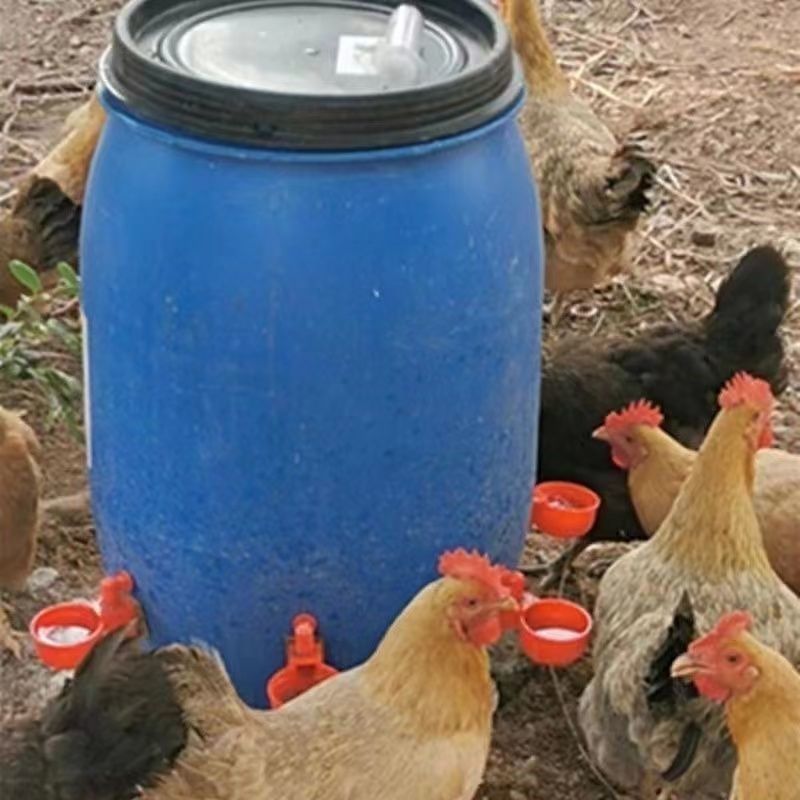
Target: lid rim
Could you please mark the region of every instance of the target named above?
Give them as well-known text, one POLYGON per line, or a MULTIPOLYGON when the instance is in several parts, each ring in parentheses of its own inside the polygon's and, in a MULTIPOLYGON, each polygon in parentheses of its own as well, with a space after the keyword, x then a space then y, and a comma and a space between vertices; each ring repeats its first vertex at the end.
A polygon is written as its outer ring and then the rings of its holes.
MULTIPOLYGON (((451 22, 452 9, 457 7, 463 16, 466 8, 483 26, 482 33, 493 38, 485 61, 427 86, 383 93, 343 95, 282 93, 245 86, 233 86, 181 71, 174 64, 155 59, 136 43, 137 28, 169 16, 174 20, 187 3, 183 0, 131 0, 117 16, 111 45, 100 60, 100 81, 113 98, 142 119, 200 137, 274 149, 325 150, 358 149, 411 144, 459 134, 493 120, 516 103, 523 90, 523 81, 514 59, 508 34, 498 15, 481 0, 420 0, 417 4, 424 13, 451 22), (153 15, 145 20, 147 10, 153 15)), ((215 0, 218 7, 236 7, 236 0, 215 0)), ((338 0, 316 0, 323 5, 335 6, 338 0)), ((363 0, 352 0, 348 5, 364 6, 363 0)), ((269 6, 285 0, 263 0, 269 6)), ((193 15, 200 4, 193 2, 193 15)))

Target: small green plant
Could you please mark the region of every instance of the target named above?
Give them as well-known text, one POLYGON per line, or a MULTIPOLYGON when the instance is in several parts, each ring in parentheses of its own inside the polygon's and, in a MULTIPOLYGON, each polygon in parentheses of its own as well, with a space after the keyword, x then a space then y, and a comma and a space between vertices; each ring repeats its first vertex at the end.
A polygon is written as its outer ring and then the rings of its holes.
POLYGON ((80 289, 79 279, 74 270, 65 262, 57 265, 57 281, 53 287, 45 289, 37 272, 21 261, 10 261, 8 268, 14 277, 29 292, 20 298, 16 308, 0 305, 0 313, 6 320, 0 324, 0 378, 12 383, 30 381, 38 395, 44 399, 48 407, 48 423, 53 424, 64 422, 77 439, 82 439, 81 417, 82 405, 82 382, 71 373, 77 372, 81 351, 81 337, 80 324, 71 311, 77 307, 80 289))

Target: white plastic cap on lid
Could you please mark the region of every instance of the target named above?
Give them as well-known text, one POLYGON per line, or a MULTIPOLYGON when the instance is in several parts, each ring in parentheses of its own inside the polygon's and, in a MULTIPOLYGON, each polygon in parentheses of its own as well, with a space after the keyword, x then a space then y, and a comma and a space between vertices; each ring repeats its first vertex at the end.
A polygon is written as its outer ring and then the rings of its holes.
POLYGON ((376 44, 373 57, 377 73, 387 88, 405 88, 414 86, 419 84, 426 64, 420 54, 421 39, 424 23, 424 17, 415 6, 405 4, 399 6, 390 16, 384 39, 376 44))

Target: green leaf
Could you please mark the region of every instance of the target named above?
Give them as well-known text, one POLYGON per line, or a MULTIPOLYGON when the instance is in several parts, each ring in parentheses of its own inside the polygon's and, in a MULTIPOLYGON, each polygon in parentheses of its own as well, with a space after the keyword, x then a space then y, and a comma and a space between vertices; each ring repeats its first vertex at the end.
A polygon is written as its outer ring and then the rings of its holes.
POLYGON ((43 288, 42 283, 36 271, 22 262, 17 260, 13 260, 9 262, 8 267, 15 279, 33 293, 37 293, 41 292, 43 288))
POLYGON ((59 262, 56 266, 57 273, 61 279, 71 291, 77 293, 79 289, 79 279, 73 268, 67 262, 59 262))
POLYGON ((15 261, 9 264, 9 271, 25 289, 15 308, 0 305, 0 380, 4 384, 18 382, 29 383, 46 406, 48 424, 62 424, 79 441, 83 439, 82 422, 82 387, 78 363, 81 349, 81 329, 77 321, 71 317, 50 317, 45 309, 50 308, 48 302, 70 301, 79 295, 80 279, 67 264, 57 264, 59 280, 51 290, 45 292, 38 274, 24 263, 15 261))

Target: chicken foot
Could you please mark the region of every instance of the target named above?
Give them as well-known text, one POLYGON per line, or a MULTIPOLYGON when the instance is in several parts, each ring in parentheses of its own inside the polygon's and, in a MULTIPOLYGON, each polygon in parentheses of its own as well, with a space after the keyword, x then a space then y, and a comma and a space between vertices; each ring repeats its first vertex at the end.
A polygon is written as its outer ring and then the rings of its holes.
POLYGON ((22 657, 22 645, 26 638, 26 633, 14 630, 8 617, 5 604, 0 601, 0 652, 7 650, 19 661, 22 657))

